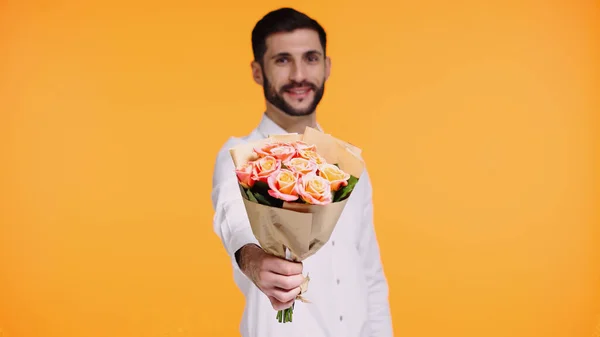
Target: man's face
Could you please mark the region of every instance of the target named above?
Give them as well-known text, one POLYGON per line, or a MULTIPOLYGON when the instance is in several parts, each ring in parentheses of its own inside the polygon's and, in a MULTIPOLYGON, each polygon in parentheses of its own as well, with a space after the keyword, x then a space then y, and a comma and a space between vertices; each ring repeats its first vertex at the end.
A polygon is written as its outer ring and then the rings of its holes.
POLYGON ((268 102, 285 113, 292 116, 303 116, 313 114, 323 95, 325 82, 329 75, 330 67, 330 60, 326 59, 317 32, 307 29, 299 29, 289 33, 280 33, 269 36, 266 42, 267 49, 263 59, 262 73, 264 94, 268 102))

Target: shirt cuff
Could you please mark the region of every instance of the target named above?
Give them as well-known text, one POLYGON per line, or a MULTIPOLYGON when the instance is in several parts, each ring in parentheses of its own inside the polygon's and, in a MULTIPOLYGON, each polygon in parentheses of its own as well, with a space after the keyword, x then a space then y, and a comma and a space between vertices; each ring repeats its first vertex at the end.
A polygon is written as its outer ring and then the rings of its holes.
POLYGON ((255 237, 250 227, 246 227, 237 231, 231 235, 228 245, 230 249, 230 255, 234 269, 241 271, 235 257, 235 253, 242 247, 248 244, 255 244, 260 247, 260 245, 258 241, 255 237))

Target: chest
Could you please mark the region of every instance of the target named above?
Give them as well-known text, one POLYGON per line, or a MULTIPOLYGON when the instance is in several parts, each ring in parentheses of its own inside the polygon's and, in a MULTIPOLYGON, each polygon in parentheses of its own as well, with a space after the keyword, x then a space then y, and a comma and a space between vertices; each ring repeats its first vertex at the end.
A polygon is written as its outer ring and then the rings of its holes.
POLYGON ((333 269, 339 268, 346 269, 355 267, 354 261, 358 258, 358 246, 361 234, 361 228, 365 227, 364 220, 364 210, 362 206, 364 203, 357 195, 349 198, 335 226, 327 243, 322 247, 312 256, 305 261, 306 265, 319 270, 319 272, 329 272, 333 269))
POLYGON ((332 233, 330 241, 333 245, 337 244, 340 247, 344 246, 347 250, 357 246, 361 230, 360 230, 363 225, 364 219, 364 212, 360 198, 360 195, 352 195, 348 200, 332 233))

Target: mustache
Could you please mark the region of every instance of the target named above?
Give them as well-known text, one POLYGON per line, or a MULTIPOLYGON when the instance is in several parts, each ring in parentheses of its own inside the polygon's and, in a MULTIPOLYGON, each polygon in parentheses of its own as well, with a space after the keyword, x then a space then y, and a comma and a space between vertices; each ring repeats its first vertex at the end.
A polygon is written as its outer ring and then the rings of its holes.
POLYGON ((280 92, 282 93, 285 91, 290 90, 294 88, 301 87, 308 87, 312 89, 312 90, 316 92, 318 88, 316 85, 310 82, 306 81, 301 81, 303 82, 293 82, 285 85, 280 88, 280 92))

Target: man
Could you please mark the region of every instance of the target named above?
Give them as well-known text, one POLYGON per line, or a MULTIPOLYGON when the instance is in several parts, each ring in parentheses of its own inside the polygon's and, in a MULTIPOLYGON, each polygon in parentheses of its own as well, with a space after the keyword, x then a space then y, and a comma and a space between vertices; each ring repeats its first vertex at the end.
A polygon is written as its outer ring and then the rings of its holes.
POLYGON ((388 288, 381 264, 379 249, 373 225, 372 189, 369 177, 366 171, 361 177, 341 216, 329 242, 316 253, 301 263, 291 262, 265 253, 252 233, 238 186, 233 164, 228 151, 233 146, 267 137, 271 134, 302 133, 306 126, 317 128, 316 109, 323 95, 326 81, 330 75, 331 61, 326 52, 326 33, 317 22, 304 14, 289 8, 283 8, 269 13, 257 23, 252 33, 254 59, 251 65, 253 80, 264 88, 266 109, 257 128, 244 138, 230 138, 223 146, 218 154, 214 170, 212 200, 215 211, 214 228, 231 259, 236 283, 245 296, 246 304, 240 329, 243 337, 299 336, 322 337, 387 337, 393 335, 388 300, 388 288), (279 323, 276 319, 277 311, 291 306, 306 273, 311 275, 308 290, 304 295, 312 303, 296 303, 292 323, 279 323))

